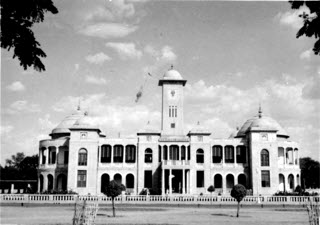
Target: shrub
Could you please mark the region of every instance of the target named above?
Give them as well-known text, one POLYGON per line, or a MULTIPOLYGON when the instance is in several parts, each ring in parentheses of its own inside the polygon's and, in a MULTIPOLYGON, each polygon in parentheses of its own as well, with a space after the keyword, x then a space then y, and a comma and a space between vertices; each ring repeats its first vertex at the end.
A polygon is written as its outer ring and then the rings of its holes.
POLYGON ((231 196, 236 199, 238 203, 237 212, 237 217, 239 217, 239 213, 240 203, 244 197, 245 197, 247 192, 245 187, 243 186, 244 185, 238 184, 234 186, 231 191, 231 196))

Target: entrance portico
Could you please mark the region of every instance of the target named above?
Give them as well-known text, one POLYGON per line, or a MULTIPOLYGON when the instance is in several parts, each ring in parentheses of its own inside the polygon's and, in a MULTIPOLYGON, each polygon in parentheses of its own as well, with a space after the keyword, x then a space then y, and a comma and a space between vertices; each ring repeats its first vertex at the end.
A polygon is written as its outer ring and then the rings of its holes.
POLYGON ((171 169, 162 169, 162 195, 167 194, 190 194, 190 170, 188 169, 175 169, 169 168, 171 169))

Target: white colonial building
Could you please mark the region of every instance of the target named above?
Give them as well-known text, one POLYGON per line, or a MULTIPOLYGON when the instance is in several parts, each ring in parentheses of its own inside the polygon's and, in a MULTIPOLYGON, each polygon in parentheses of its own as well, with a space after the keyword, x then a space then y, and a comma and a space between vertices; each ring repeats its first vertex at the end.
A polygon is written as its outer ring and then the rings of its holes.
POLYGON ((184 88, 187 81, 183 79, 178 71, 171 69, 164 74, 163 79, 159 80, 159 85, 162 89, 162 108, 161 131, 151 129, 149 123, 143 131, 138 132, 136 138, 109 138, 96 126, 87 124, 88 115, 78 108, 77 112, 65 118, 57 127, 52 130, 51 139, 40 141, 39 156, 39 191, 65 190, 72 191, 82 194, 101 194, 103 189, 110 180, 115 180, 125 185, 128 193, 139 194, 145 187, 158 194, 207 194, 207 188, 212 184, 215 188, 215 193, 228 194, 230 190, 235 184, 240 183, 253 190, 253 194, 273 194, 279 191, 292 191, 300 182, 300 175, 298 146, 296 142, 289 141, 289 136, 283 128, 273 119, 263 114, 260 108, 257 115, 247 120, 237 132, 226 139, 210 139, 211 133, 198 124, 186 134, 184 130, 183 112, 184 88))

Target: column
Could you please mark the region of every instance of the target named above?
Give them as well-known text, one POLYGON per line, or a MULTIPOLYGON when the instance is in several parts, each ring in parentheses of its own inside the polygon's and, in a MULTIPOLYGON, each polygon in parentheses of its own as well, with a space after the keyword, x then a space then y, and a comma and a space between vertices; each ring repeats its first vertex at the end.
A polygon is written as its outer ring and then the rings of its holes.
POLYGON ((224 166, 225 162, 225 146, 222 146, 222 163, 224 166))
POLYGON ((123 146, 123 164, 125 164, 126 154, 126 146, 123 146))
POLYGON ((56 146, 56 163, 54 164, 58 165, 59 153, 59 146, 56 146))
POLYGON ((185 194, 185 186, 186 188, 185 181, 185 169, 182 169, 182 194, 185 194))
POLYGON ((111 146, 110 144, 111 148, 111 163, 113 163, 113 157, 114 149, 114 145, 111 146))
POLYGON ((48 189, 48 180, 47 175, 43 175, 43 191, 49 190, 48 189))
POLYGON ((226 176, 224 175, 222 175, 222 193, 225 194, 227 193, 227 183, 226 176))
POLYGON ((165 195, 165 169, 162 169, 161 172, 162 172, 161 177, 162 175, 162 184, 161 182, 162 188, 162 195, 165 195))
POLYGON ((40 187, 41 183, 40 176, 38 176, 38 185, 37 192, 40 193, 40 187))
POLYGON ((43 165, 42 159, 43 151, 41 147, 39 150, 39 168, 42 163, 43 165))
POLYGON ((172 169, 169 169, 169 194, 172 194, 172 169))
POLYGON ((295 152, 293 147, 292 149, 292 155, 293 165, 295 165, 295 152))
POLYGON ((182 146, 178 145, 178 150, 179 156, 178 160, 181 161, 181 147, 182 146))
POLYGON ((236 166, 236 153, 237 151, 235 146, 233 146, 234 150, 234 166, 236 166))
POLYGON ((49 146, 46 151, 46 165, 50 164, 49 163, 49 146))

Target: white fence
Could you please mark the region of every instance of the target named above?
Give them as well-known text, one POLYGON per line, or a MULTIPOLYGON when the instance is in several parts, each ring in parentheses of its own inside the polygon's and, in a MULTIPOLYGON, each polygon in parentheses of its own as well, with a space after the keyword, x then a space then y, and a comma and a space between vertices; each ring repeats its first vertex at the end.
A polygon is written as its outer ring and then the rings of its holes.
MULTIPOLYGON (((232 204, 236 201, 233 197, 213 196, 189 196, 185 195, 175 196, 160 196, 156 195, 142 196, 122 195, 124 196, 119 196, 114 200, 117 202, 133 204, 144 203, 150 204, 154 203, 159 204, 159 203, 182 204, 232 204)), ((111 198, 106 196, 89 196, 67 195, 56 195, 34 194, 0 194, 0 203, 43 203, 62 204, 75 203, 77 199, 81 201, 85 200, 102 204, 111 202, 111 198)), ((305 204, 311 200, 314 202, 320 202, 320 196, 307 197, 305 196, 260 196, 258 202, 258 197, 248 196, 243 199, 241 203, 244 204, 254 204, 258 203, 265 204, 281 204, 294 205, 305 204)))

